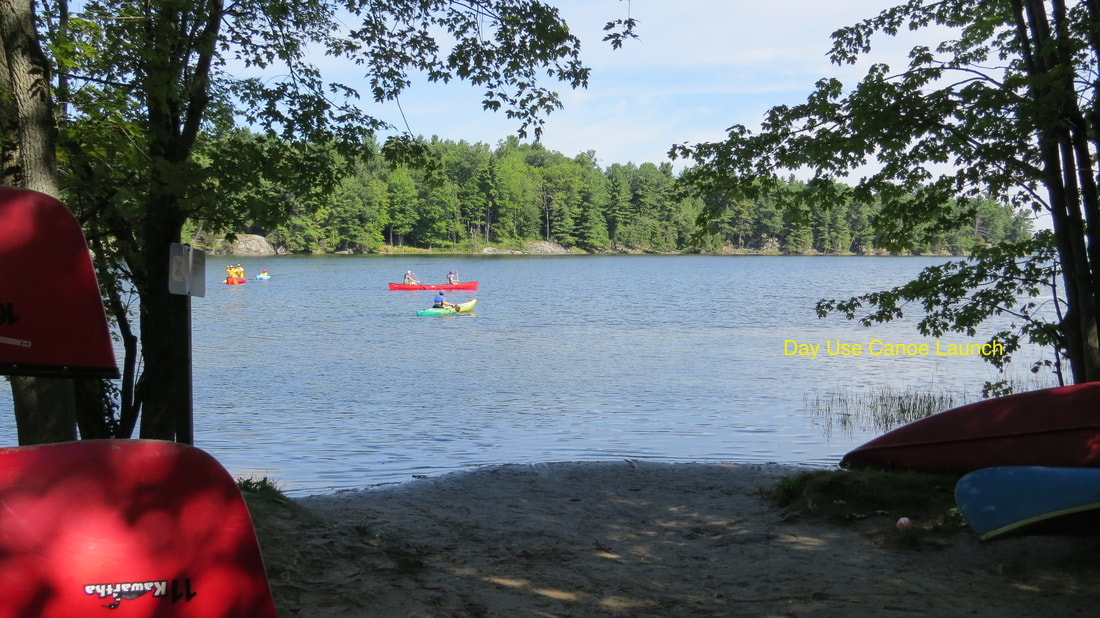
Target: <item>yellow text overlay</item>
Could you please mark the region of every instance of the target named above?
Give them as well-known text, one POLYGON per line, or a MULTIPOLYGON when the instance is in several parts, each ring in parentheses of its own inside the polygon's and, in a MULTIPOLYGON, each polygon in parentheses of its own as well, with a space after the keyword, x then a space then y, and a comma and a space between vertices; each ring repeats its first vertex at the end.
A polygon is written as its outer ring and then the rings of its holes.
POLYGON ((951 357, 974 356, 999 356, 1005 353, 1003 345, 995 340, 984 344, 972 343, 947 343, 938 339, 933 343, 910 343, 888 342, 878 339, 873 339, 865 344, 848 342, 832 338, 824 343, 804 343, 786 338, 783 342, 783 355, 788 356, 815 359, 823 356, 840 357, 855 357, 864 356, 879 357, 932 356, 951 357))

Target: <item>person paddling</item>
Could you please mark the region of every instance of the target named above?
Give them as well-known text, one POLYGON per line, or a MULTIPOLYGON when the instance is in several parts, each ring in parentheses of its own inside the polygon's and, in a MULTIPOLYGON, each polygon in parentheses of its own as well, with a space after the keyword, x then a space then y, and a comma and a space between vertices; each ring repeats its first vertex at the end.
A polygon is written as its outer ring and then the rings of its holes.
POLYGON ((415 278, 415 274, 411 270, 407 270, 404 275, 404 280, 403 280, 405 284, 418 284, 421 282, 415 278))
POLYGON ((451 308, 458 312, 457 306, 452 303, 446 302, 443 292, 441 292, 435 296, 433 307, 436 308, 451 308))

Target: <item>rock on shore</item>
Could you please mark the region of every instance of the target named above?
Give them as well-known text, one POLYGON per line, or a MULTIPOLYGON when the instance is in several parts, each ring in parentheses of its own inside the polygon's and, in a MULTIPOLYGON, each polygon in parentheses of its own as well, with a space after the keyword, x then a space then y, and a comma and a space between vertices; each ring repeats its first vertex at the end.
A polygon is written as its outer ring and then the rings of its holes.
POLYGON ((221 242, 214 250, 213 253, 218 254, 243 255, 253 255, 260 256, 277 254, 274 248, 263 236, 252 234, 240 234, 236 236, 236 241, 232 243, 221 242))

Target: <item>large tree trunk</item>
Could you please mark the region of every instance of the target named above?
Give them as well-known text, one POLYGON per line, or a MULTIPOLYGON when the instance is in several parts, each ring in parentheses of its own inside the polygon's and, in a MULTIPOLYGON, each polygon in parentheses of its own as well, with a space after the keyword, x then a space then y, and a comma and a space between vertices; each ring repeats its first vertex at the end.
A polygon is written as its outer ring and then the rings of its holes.
POLYGON ((170 245, 179 242, 185 216, 182 205, 187 189, 187 166, 209 99, 209 75, 223 12, 221 0, 208 0, 193 14, 181 19, 180 6, 165 2, 156 9, 150 27, 142 89, 147 99, 150 159, 153 163, 143 222, 144 272, 138 284, 141 295, 141 342, 145 366, 139 395, 143 400, 140 437, 190 441, 191 388, 190 311, 189 297, 168 292, 170 245), (194 65, 188 65, 189 53, 195 53, 194 65))
POLYGON ((38 378, 22 376, 13 376, 11 380, 18 439, 20 445, 39 444, 72 440, 76 440, 75 419, 75 398, 74 383, 73 379, 53 378, 38 378))
POLYGON ((141 297, 141 336, 144 370, 139 388, 143 403, 140 430, 141 438, 190 441, 186 428, 178 422, 190 414, 191 390, 190 377, 189 308, 187 296, 170 294, 168 290, 169 264, 169 246, 179 240, 182 219, 172 197, 153 190, 150 195, 144 227, 146 247, 144 258, 146 269, 141 297))
MULTIPOLYGON (((59 196, 55 150, 57 134, 48 77, 48 62, 39 44, 34 23, 32 0, 0 0, 0 120, 3 144, 2 183, 42 192, 55 197, 59 196)), ((11 381, 19 444, 32 444, 76 439, 74 380, 61 378, 14 377, 11 381)))
POLYGON ((1072 64, 1072 51, 1065 46, 1065 4, 1058 2, 1048 6, 1044 0, 1013 0, 1017 35, 1024 46, 1023 53, 1031 83, 1033 121, 1037 130, 1053 226, 1069 311, 1062 325, 1067 343, 1067 354, 1075 382, 1100 381, 1100 299, 1097 279, 1100 275, 1100 256, 1097 188, 1092 176, 1092 165, 1086 144, 1088 140, 1084 114, 1080 111, 1072 75, 1064 69, 1072 64))

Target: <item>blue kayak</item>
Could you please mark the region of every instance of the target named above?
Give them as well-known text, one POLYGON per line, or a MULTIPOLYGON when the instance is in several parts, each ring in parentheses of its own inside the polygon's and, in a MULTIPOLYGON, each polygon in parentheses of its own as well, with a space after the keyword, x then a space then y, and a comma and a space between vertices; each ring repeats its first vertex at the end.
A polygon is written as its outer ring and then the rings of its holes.
POLYGON ((1080 534, 1082 522, 1087 524, 1085 530, 1095 531, 1100 517, 1100 469, 1092 468, 1031 466, 1004 466, 981 469, 967 474, 958 481, 955 492, 956 501, 968 524, 983 541, 1011 533, 1022 534, 1080 534))

